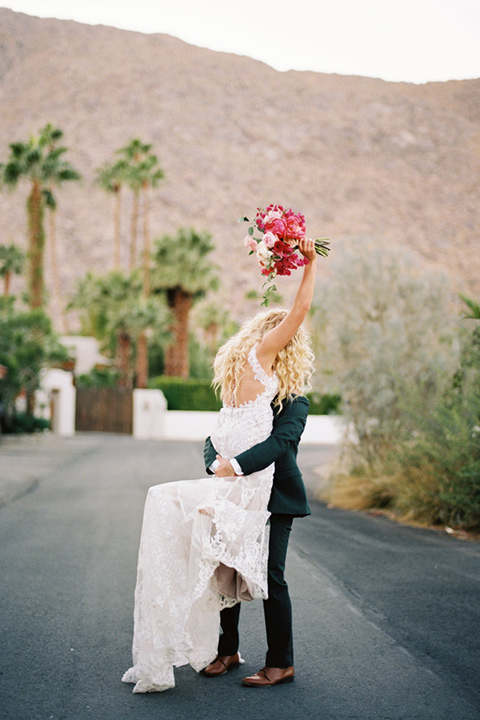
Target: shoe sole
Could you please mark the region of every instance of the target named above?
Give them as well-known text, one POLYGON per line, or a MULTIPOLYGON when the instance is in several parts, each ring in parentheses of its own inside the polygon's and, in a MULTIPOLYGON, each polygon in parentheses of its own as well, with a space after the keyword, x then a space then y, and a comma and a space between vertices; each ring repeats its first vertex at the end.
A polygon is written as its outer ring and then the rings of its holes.
POLYGON ((250 683, 243 681, 242 682, 243 685, 247 687, 270 687, 281 684, 289 683, 294 681, 294 677, 287 677, 287 678, 271 683, 264 684, 250 683))

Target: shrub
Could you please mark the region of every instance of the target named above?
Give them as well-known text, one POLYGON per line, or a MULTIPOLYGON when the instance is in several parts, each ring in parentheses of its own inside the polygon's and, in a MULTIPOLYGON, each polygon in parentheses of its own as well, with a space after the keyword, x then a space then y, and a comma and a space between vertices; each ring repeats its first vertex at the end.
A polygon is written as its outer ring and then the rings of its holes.
POLYGON ((150 379, 149 388, 162 390, 167 401, 167 406, 169 410, 203 411, 216 411, 220 409, 221 403, 217 398, 209 380, 195 379, 185 379, 176 377, 164 376, 150 379))
POLYGON ((316 299, 322 311, 312 322, 322 325, 323 344, 322 359, 323 372, 334 390, 340 393, 344 401, 347 420, 353 423, 364 459, 371 464, 382 453, 401 438, 408 440, 415 428, 414 417, 410 413, 413 402, 418 402, 420 408, 433 408, 445 381, 458 365, 459 351, 457 334, 459 322, 452 285, 447 277, 421 265, 419 258, 407 250, 362 238, 337 243, 335 253, 329 266, 330 274, 316 299))
POLYGON ((101 369, 93 368, 89 373, 81 374, 76 380, 77 387, 116 387, 120 378, 120 374, 118 370, 114 368, 109 368, 101 369))
POLYGON ((16 412, 4 418, 3 430, 6 434, 10 433, 15 434, 42 432, 50 427, 50 422, 43 418, 36 417, 29 413, 25 412, 16 412))
POLYGON ((371 458, 365 459, 362 446, 357 448, 357 469, 335 477, 323 499, 350 509, 380 508, 391 512, 403 519, 433 526, 449 526, 469 531, 480 532, 480 327, 470 337, 464 338, 460 368, 454 373, 450 383, 443 392, 438 394, 433 407, 421 408, 419 401, 413 403, 407 419, 407 403, 402 408, 408 426, 415 429, 407 436, 401 436, 395 441, 391 441, 371 458))
MULTIPOLYGON (((149 388, 162 390, 167 401, 168 410, 215 411, 221 409, 221 401, 217 398, 209 380, 192 378, 186 379, 167 376, 150 379, 149 388)), ((315 415, 332 414, 337 412, 341 401, 340 395, 330 394, 323 395, 317 392, 312 392, 307 394, 310 404, 310 414, 315 415)))
POLYGON ((322 394, 313 390, 312 392, 306 394, 310 404, 309 414, 314 415, 323 415, 338 414, 340 410, 341 398, 340 394, 322 394))

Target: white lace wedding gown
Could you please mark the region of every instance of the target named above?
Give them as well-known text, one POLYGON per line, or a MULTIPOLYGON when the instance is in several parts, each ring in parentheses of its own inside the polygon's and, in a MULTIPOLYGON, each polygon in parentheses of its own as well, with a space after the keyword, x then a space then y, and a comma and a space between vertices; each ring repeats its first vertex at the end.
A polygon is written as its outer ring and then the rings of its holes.
MULTIPOLYGON (((136 683, 133 692, 140 693, 166 690, 174 686, 174 668, 188 663, 198 672, 216 657, 219 632, 219 610, 237 602, 239 598, 267 597, 268 525, 268 506, 274 471, 273 464, 260 472, 233 479, 212 477, 168 483, 151 487, 146 500, 139 553, 134 615, 133 666, 123 676, 123 682, 136 683), (225 571, 236 590, 225 590, 225 571)), ((276 375, 270 377, 260 365, 253 347, 247 357, 256 377, 266 388, 256 399, 238 407, 223 407, 220 411, 216 429, 211 437, 214 447, 222 457, 230 459, 268 437, 271 432, 273 419, 271 403, 279 387, 276 375)))

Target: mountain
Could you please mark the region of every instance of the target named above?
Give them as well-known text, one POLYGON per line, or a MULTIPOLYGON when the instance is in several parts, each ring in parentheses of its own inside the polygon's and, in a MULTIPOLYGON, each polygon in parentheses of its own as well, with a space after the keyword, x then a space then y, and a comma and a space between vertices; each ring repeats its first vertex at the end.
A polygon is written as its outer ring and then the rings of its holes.
MULTIPOLYGON (((243 246, 244 229, 235 219, 271 202, 283 204, 305 214, 310 236, 330 236, 334 251, 336 238, 357 236, 360 251, 362 236, 384 237, 388 243, 408 246, 428 261, 451 272, 460 291, 480 296, 480 79, 420 85, 386 82, 379 79, 293 71, 282 73, 250 58, 206 50, 163 34, 144 34, 51 19, 40 19, 0 8, 0 161, 7 159, 9 142, 25 139, 49 122, 63 129, 70 162, 83 174, 83 182, 59 190, 58 237, 64 296, 71 294, 75 279, 89 269, 102 272, 111 265, 113 254, 113 201, 94 185, 94 169, 111 158, 115 150, 135 136, 153 144, 166 178, 154 195, 151 225, 154 234, 174 233, 180 225, 211 231, 217 246, 215 261, 221 266, 223 300, 238 313, 245 305, 245 292, 254 287, 260 290, 260 275, 243 246)), ((24 243, 24 192, 1 195, 2 241, 24 243)), ((124 261, 126 265, 130 198, 125 195, 123 213, 124 261)), ((297 281, 281 279, 287 296, 297 281)))

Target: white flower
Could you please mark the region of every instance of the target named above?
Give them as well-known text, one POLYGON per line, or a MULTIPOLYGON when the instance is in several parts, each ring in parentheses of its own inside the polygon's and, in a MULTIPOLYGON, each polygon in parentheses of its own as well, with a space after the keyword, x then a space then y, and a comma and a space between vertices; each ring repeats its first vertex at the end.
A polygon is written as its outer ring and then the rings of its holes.
POLYGON ((256 250, 258 259, 267 263, 273 258, 273 253, 269 249, 266 244, 263 238, 258 244, 256 250))

